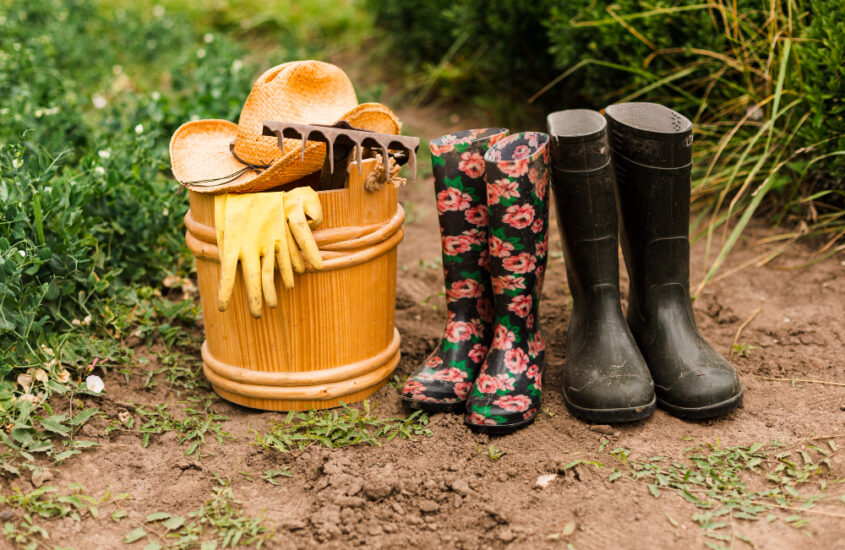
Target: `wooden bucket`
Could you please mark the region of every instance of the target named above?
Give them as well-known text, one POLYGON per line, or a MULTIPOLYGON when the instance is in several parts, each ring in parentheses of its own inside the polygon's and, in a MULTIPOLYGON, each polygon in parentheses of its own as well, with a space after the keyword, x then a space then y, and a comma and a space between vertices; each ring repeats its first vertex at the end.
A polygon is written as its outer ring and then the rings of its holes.
POLYGON ((398 363, 400 338, 394 324, 396 285, 396 247, 403 237, 404 212, 398 201, 396 188, 389 183, 376 193, 364 190, 365 177, 375 168, 374 159, 363 160, 360 176, 357 163, 350 165, 347 189, 319 192, 324 218, 314 233, 324 261, 324 269, 295 276, 295 288, 288 290, 283 288, 278 270, 274 276, 279 306, 271 309, 265 305, 261 319, 251 317, 239 268, 231 302, 227 312, 218 311, 217 300, 220 263, 214 224, 214 197, 189 191, 190 208, 185 217, 187 244, 196 259, 200 297, 204 318, 206 339, 201 348, 205 375, 221 398, 252 408, 280 411, 322 409, 363 400, 384 385, 398 363))

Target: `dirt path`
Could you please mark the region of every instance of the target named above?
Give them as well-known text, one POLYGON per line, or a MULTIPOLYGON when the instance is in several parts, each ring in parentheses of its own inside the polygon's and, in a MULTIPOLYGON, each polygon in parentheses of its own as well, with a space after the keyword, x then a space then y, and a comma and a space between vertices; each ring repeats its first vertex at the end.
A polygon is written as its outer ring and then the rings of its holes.
MULTIPOLYGON (((693 306, 701 329, 721 353, 729 354, 738 331, 747 356, 733 356, 746 388, 745 406, 722 419, 701 423, 678 420, 658 410, 650 420, 626 426, 589 426, 571 417, 563 405, 560 389, 570 304, 555 225, 540 318, 550 350, 545 375, 544 411, 534 425, 510 436, 495 438, 471 434, 456 415, 437 415, 430 420, 431 437, 389 441, 381 447, 360 446, 333 450, 314 445, 299 453, 283 454, 255 445, 255 432, 262 433, 283 415, 248 410, 215 399, 212 409, 228 418, 222 428, 233 436, 221 446, 208 436, 201 458, 187 457, 174 432, 151 436, 148 448, 142 448, 140 434, 122 430, 104 436, 108 420, 99 417, 84 428, 84 435, 102 446, 67 461, 48 483, 63 488, 77 481, 89 495, 129 493, 127 499, 102 504, 99 517, 48 523, 52 545, 80 548, 113 548, 150 513, 163 511, 184 516, 203 505, 222 480, 251 515, 266 514, 266 524, 277 530, 268 548, 424 547, 492 548, 509 545, 520 548, 705 548, 705 542, 730 547, 732 543, 707 536, 692 518, 702 510, 667 488, 655 499, 646 483, 625 475, 611 483, 612 467, 625 468, 608 452, 625 447, 636 461, 660 455, 680 462, 686 448, 706 443, 727 447, 779 440, 794 451, 807 450, 810 437, 821 446, 831 440, 845 446, 845 256, 834 257, 802 270, 779 269, 810 260, 810 252, 798 246, 764 268, 749 268, 709 285, 693 306), (287 469, 292 476, 275 478, 277 486, 262 480, 262 472, 287 469), (820 380, 828 383, 783 382, 773 378, 820 380), (117 509, 129 514, 118 523, 109 517, 117 509), (605 464, 568 466, 578 459, 605 464), (536 482, 543 475, 553 476, 544 488, 536 482)), ((435 345, 445 320, 439 242, 430 177, 400 193, 408 211, 405 242, 399 248, 397 323, 403 339, 399 376, 411 372, 435 345)), ((728 517, 729 526, 711 533, 740 532, 760 548, 845 548, 845 485, 830 483, 845 478, 845 452, 839 451, 811 482, 798 488, 804 496, 821 493, 829 495, 803 516, 809 522, 799 529, 785 521, 794 511, 778 510, 772 523, 728 517)), ((138 365, 128 380, 115 371, 106 376, 107 395, 86 399, 113 417, 135 413, 127 403, 169 403, 176 412, 187 406, 159 375, 154 389, 143 389, 143 372, 158 364, 138 365)), ((728 259, 724 273, 766 250, 751 243, 771 233, 757 226, 728 259)), ((372 399, 382 417, 403 414, 396 388, 385 386, 372 399)), ((693 249, 693 281, 703 274, 703 242, 693 249)), ((745 473, 743 479, 760 490, 766 486, 765 476, 745 473)), ((3 483, 5 495, 11 486, 33 490, 28 479, 3 483)), ((752 547, 735 537, 733 547, 752 547)))

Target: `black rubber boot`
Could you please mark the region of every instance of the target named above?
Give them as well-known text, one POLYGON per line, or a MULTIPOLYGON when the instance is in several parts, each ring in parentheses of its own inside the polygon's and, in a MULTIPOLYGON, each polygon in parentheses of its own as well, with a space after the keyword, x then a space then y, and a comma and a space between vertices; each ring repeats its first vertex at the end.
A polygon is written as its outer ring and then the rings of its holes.
POLYGON ((430 143, 431 156, 441 235, 448 315, 445 331, 439 345, 427 359, 407 380, 403 388, 402 399, 407 406, 429 412, 461 412, 480 368, 487 354, 493 334, 492 290, 489 270, 487 198, 483 156, 490 147, 507 135, 507 128, 486 128, 458 132, 439 137, 430 143))
POLYGON ((628 323, 652 374, 659 406, 675 416, 692 419, 704 419, 724 414, 740 405, 744 389, 736 371, 701 335, 696 326, 690 300, 689 279, 690 246, 689 242, 692 124, 687 118, 666 107, 651 103, 626 103, 609 106, 605 111, 609 123, 611 152, 623 227, 622 242, 630 280, 628 323))
POLYGON ((573 301, 573 310, 567 334, 563 392, 567 406, 574 415, 589 422, 610 423, 636 421, 650 416, 655 408, 654 386, 648 369, 622 314, 619 289, 618 229, 616 200, 604 117, 593 110, 567 110, 550 114, 547 119, 551 142, 551 163, 554 193, 558 214, 558 223, 564 248, 567 278, 573 301))

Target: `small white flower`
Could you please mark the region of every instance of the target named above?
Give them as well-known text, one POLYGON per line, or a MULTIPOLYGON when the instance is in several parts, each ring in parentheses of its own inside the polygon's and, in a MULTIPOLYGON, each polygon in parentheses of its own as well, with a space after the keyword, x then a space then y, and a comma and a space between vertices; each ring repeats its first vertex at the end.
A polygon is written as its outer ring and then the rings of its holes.
POLYGON ((151 94, 151 98, 155 101, 157 101, 159 98, 160 100, 161 95, 159 92, 155 91, 154 90, 151 94))
POLYGON ((64 369, 58 374, 57 379, 60 383, 67 383, 70 379, 70 373, 66 370, 68 369, 64 369))
POLYGON ((92 97, 92 103, 96 109, 103 109, 107 104, 107 99, 101 95, 97 94, 92 97))
POLYGON ((199 48, 201 49, 198 49, 196 54, 199 59, 203 59, 206 55, 206 50, 203 48, 199 48))
POLYGON ((87 315, 83 318, 82 323, 85 326, 89 325, 91 322, 92 318, 90 314, 88 315, 87 315))
POLYGON ((165 13, 165 9, 163 6, 159 5, 155 5, 153 8, 153 15, 157 18, 161 18, 163 17, 165 13))
POLYGON ((26 252, 23 250, 19 250, 18 252, 21 257, 26 257, 26 252))
POLYGON ((105 173, 105 169, 101 166, 96 166, 94 169, 95 173, 102 175, 105 173))
POLYGON ((18 158, 15 158, 12 163, 13 167, 16 169, 21 167, 23 163, 22 159, 18 158))
POLYGON ((102 379, 98 376, 94 375, 89 375, 86 379, 86 386, 89 391, 99 394, 104 390, 104 383, 102 379))
POLYGON ((59 106, 55 106, 44 110, 44 114, 47 115, 52 115, 57 114, 60 110, 59 106))
POLYGON ((237 73, 241 70, 243 66, 243 63, 239 58, 232 63, 232 67, 231 69, 233 73, 237 73))
POLYGON ((110 157, 110 151, 108 150, 100 150, 98 153, 99 157, 103 159, 106 159, 110 157))
POLYGON ((72 325, 75 326, 79 326, 81 325, 81 321, 78 319, 73 319, 71 322, 72 325))
POLYGON ((137 124, 134 129, 136 134, 142 134, 144 130, 144 128, 142 124, 137 124))
POLYGON ((34 114, 36 118, 40 118, 42 117, 44 113, 43 109, 37 109, 34 114))
POLYGON ((208 44, 212 43, 214 39, 214 35, 211 33, 206 33, 203 38, 204 42, 208 44))

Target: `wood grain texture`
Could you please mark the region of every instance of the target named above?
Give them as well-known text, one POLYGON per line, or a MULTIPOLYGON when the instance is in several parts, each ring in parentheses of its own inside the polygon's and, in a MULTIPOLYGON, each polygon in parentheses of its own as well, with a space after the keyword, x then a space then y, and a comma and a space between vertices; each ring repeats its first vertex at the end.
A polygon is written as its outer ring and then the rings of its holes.
POLYGON ((392 185, 373 193, 365 191, 362 184, 376 163, 372 159, 364 161, 360 177, 356 165, 351 166, 347 189, 319 192, 324 218, 316 232, 327 269, 295 275, 295 288, 284 290, 277 270, 275 282, 279 303, 275 309, 265 306, 260 320, 250 315, 239 269, 230 306, 225 313, 217 309, 219 257, 215 240, 213 196, 189 192, 190 210, 186 218, 186 241, 196 257, 200 298, 204 316, 206 339, 203 345, 204 372, 217 393, 225 399, 252 408, 283 411, 321 409, 362 400, 383 386, 399 361, 399 336, 394 327, 396 283, 396 247, 403 237, 404 212, 398 204, 397 191, 392 185))

